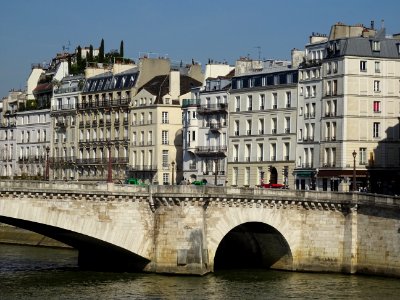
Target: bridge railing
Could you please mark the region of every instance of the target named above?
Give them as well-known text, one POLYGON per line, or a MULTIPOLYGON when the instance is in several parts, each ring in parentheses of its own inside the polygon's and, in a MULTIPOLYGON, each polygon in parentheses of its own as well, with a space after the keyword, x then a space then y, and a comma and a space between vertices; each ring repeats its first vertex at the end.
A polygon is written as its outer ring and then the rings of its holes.
POLYGON ((215 199, 232 198, 246 198, 252 200, 256 200, 264 198, 274 199, 284 201, 303 201, 356 204, 397 207, 400 208, 400 197, 385 195, 358 193, 350 193, 295 190, 252 188, 203 186, 185 185, 160 185, 140 186, 124 184, 112 184, 110 185, 105 182, 78 182, 46 181, 0 180, 0 191, 6 191, 11 192, 18 191, 29 192, 66 193, 70 194, 75 193, 89 194, 91 193, 141 195, 145 196, 150 194, 178 197, 211 197, 215 199))

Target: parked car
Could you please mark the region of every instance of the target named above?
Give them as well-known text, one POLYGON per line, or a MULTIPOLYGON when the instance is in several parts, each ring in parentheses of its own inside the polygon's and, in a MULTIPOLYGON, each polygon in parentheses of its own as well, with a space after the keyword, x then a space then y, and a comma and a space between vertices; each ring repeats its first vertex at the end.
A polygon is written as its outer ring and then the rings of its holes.
POLYGON ((285 187, 285 185, 283 184, 279 184, 263 183, 261 186, 261 187, 266 188, 282 189, 286 188, 285 187))
POLYGON ((200 180, 196 181, 193 181, 192 184, 195 185, 206 185, 207 184, 207 180, 205 179, 201 180, 200 182, 200 180))

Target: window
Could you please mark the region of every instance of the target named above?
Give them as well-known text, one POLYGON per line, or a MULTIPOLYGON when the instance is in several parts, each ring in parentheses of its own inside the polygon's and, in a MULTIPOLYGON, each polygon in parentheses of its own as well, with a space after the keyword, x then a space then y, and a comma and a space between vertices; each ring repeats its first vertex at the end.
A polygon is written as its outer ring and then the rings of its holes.
POLYGON ((240 96, 236 96, 235 99, 235 111, 238 111, 236 112, 240 111, 240 96))
POLYGON ((275 143, 271 143, 270 148, 271 157, 270 158, 271 161, 276 161, 276 145, 275 143))
POLYGON ((238 162, 239 150, 239 145, 234 145, 233 148, 233 160, 234 162, 238 162))
POLYGON ((337 73, 338 71, 338 63, 339 62, 335 61, 333 62, 333 66, 332 70, 333 68, 333 73, 337 73))
POLYGON ((260 94, 260 97, 259 102, 260 106, 259 108, 260 110, 264 110, 265 106, 265 94, 260 94))
POLYGON ((277 126, 277 120, 276 118, 272 118, 271 121, 271 132, 272 134, 276 134, 277 132, 277 128, 276 130, 277 126))
POLYGON ((333 80, 332 83, 332 95, 337 95, 337 80, 333 80))
POLYGON ((375 62, 375 73, 380 73, 380 62, 375 62))
POLYGON ((309 98, 310 96, 310 86, 308 86, 306 87, 305 98, 309 98))
POLYGON ((169 183, 169 173, 163 173, 163 185, 168 185, 169 183))
POLYGON ((236 167, 233 168, 232 177, 232 185, 237 186, 238 178, 238 168, 236 167))
POLYGON ((275 109, 277 108, 277 100, 278 96, 277 93, 273 93, 272 96, 272 108, 275 109))
POLYGON ((289 108, 291 107, 291 92, 286 92, 286 107, 289 108))
POLYGON ((367 71, 367 61, 360 61, 360 71, 367 71))
POLYGON ((162 143, 163 145, 167 145, 169 144, 168 137, 168 131, 164 130, 162 132, 162 143))
POLYGON ((380 51, 380 42, 378 41, 372 41, 371 44, 372 51, 378 51, 376 52, 380 51))
POLYGON ((331 63, 328 62, 326 65, 327 73, 328 74, 332 73, 331 72, 331 63))
POLYGON ((290 117, 285 117, 285 133, 290 133, 290 117))
POLYGON ((234 133, 235 136, 239 136, 239 131, 240 125, 239 120, 235 120, 234 133))
POLYGON ((262 77, 262 86, 266 86, 266 81, 267 83, 266 77, 262 77))
POLYGON ((316 97, 316 86, 315 85, 311 87, 311 97, 316 97))
POLYGON ((247 120, 246 123, 246 131, 247 135, 251 135, 252 123, 252 121, 251 120, 247 120))
POLYGON ((374 83, 374 92, 380 92, 380 81, 379 80, 375 80, 374 83))
POLYGON ((381 112, 380 105, 380 101, 374 101, 373 104, 373 110, 375 113, 379 113, 381 112))
POLYGON ((249 186, 250 176, 250 168, 248 167, 245 168, 244 185, 249 186))
POLYGON ((162 112, 162 123, 164 124, 168 124, 169 122, 168 116, 168 112, 162 112))
POLYGON ((248 111, 251 111, 252 109, 252 97, 250 94, 247 99, 248 105, 248 111))
POLYGON ((367 163, 367 148, 359 148, 359 164, 362 165, 366 165, 367 163))
POLYGON ((264 159, 264 145, 261 143, 259 143, 257 149, 257 160, 259 161, 263 161, 264 159))
POLYGON ((258 125, 259 133, 260 135, 264 134, 264 119, 259 119, 258 125))
POLYGON ((380 123, 378 122, 374 122, 373 125, 373 136, 374 138, 378 138, 379 136, 380 123))
POLYGON ((169 167, 168 163, 169 159, 169 154, 168 150, 162 150, 162 166, 163 168, 167 168, 169 167))

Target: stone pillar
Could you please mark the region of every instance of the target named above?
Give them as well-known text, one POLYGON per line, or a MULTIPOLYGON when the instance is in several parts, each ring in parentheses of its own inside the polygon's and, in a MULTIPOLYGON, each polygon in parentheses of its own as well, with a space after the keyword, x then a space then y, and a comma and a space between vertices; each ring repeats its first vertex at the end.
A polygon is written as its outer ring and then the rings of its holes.
POLYGON ((204 225, 204 203, 201 201, 188 201, 184 203, 176 203, 170 198, 163 198, 161 202, 165 203, 156 209, 155 216, 155 248, 153 266, 153 271, 160 273, 191 274, 203 275, 210 272, 204 225))

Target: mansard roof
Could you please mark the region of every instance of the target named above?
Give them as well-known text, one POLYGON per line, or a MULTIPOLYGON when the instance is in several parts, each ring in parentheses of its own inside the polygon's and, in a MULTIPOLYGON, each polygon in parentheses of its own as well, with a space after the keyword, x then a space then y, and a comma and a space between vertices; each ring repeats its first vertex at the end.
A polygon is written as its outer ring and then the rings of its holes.
POLYGON ((329 41, 326 45, 326 58, 332 58, 344 56, 376 57, 384 58, 388 58, 399 59, 400 57, 399 44, 400 46, 400 40, 389 38, 382 38, 378 36, 376 37, 354 37, 348 38, 329 41))
MULTIPOLYGON (((150 93, 156 97, 155 104, 162 103, 162 97, 169 93, 169 83, 170 75, 160 75, 156 76, 145 84, 139 91, 143 89, 147 90, 150 93)), ((186 75, 180 74, 180 95, 186 94, 186 93, 190 92, 192 88, 197 87, 202 85, 202 83, 186 75)))
POLYGON ((134 87, 139 73, 137 68, 133 68, 117 74, 114 74, 111 72, 104 73, 87 79, 83 89, 83 93, 98 92, 127 89, 134 87))

